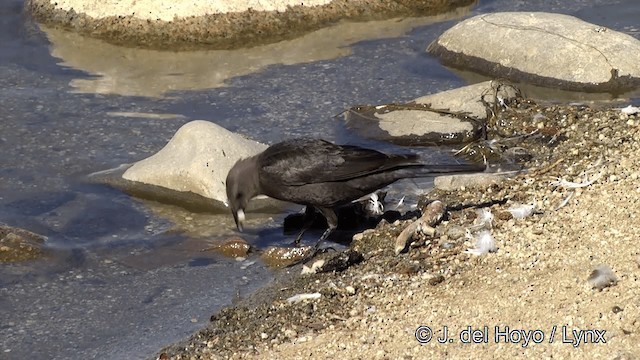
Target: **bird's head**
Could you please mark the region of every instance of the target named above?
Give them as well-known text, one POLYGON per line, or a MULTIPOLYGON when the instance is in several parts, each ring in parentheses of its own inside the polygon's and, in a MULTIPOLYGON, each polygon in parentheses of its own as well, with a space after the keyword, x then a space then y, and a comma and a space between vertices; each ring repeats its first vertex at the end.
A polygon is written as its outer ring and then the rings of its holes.
POLYGON ((256 166, 253 158, 239 160, 231 169, 228 174, 226 180, 226 189, 229 207, 231 211, 239 231, 243 231, 243 222, 245 218, 244 212, 248 203, 251 199, 259 194, 259 180, 256 166))

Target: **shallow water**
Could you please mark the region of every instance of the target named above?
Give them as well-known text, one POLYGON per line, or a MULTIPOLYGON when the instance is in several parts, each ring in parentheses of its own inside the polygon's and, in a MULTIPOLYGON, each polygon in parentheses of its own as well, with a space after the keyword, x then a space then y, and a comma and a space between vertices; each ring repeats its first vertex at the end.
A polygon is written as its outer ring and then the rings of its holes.
MULTIPOLYGON (((86 183, 85 175, 145 158, 159 150, 182 124, 194 119, 206 119, 266 143, 298 135, 322 136, 334 141, 389 147, 359 138, 346 131, 334 115, 353 105, 406 101, 429 93, 465 85, 465 78, 446 69, 423 51, 429 43, 460 18, 491 11, 527 10, 564 12, 640 37, 637 21, 640 10, 638 1, 480 1, 475 7, 435 18, 399 20, 321 30, 300 40, 229 52, 171 53, 119 48, 98 41, 48 29, 42 30, 22 14, 22 1, 12 0, 0 2, 0 149, 3 155, 0 170, 0 221, 48 236, 49 257, 40 261, 17 264, 0 264, 0 359, 82 359, 91 357, 142 358, 204 326, 212 313, 270 280, 273 274, 253 257, 243 263, 200 250, 234 231, 227 215, 190 213, 174 207, 140 201, 104 186, 86 183)), ((246 239, 261 246, 291 242, 281 231, 282 214, 271 219, 255 219, 246 239)), ((433 158, 448 157, 443 148, 433 158)), ((584 98, 584 94, 563 94, 567 97, 584 98)))

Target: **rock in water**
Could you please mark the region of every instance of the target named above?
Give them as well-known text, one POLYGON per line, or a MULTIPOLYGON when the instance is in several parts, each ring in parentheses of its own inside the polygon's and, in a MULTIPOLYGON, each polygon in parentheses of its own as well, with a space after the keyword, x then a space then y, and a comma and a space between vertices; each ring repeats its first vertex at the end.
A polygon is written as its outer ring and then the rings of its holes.
POLYGON ((619 91, 636 87, 640 81, 640 64, 637 60, 637 55, 640 51, 640 41, 629 35, 578 19, 569 15, 539 12, 504 12, 478 15, 457 24, 443 34, 428 47, 427 51, 436 56, 446 65, 474 71, 495 77, 549 87, 582 91, 619 91))
POLYGON ((157 153, 146 159, 139 161, 125 171, 122 177, 127 180, 153 185, 181 192, 191 192, 222 203, 226 203, 225 179, 229 170, 239 159, 252 156, 265 149, 266 145, 247 139, 211 122, 200 120, 196 120, 183 125, 175 134, 166 146, 157 153))

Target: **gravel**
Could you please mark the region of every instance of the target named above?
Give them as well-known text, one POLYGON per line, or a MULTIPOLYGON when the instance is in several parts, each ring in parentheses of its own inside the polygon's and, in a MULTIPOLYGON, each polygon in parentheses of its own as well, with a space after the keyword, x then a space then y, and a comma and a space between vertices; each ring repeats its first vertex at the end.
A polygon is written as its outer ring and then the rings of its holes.
POLYGON ((640 339, 640 250, 638 246, 640 151, 640 117, 605 106, 538 104, 527 99, 500 111, 497 123, 503 136, 532 135, 513 139, 495 137, 499 142, 485 142, 466 154, 471 157, 483 153, 492 162, 505 160, 500 151, 517 146, 529 152, 525 171, 515 172, 502 182, 479 188, 467 187, 450 190, 434 190, 424 196, 423 203, 438 199, 448 206, 448 215, 436 228, 436 237, 418 236, 405 254, 394 255, 394 240, 416 218, 381 224, 356 236, 350 248, 363 254, 366 260, 343 271, 299 276, 299 268, 282 269, 280 279, 251 297, 214 315, 209 326, 186 341, 159 351, 160 358, 183 359, 250 358, 279 359, 326 358, 416 359, 421 358, 479 358, 509 359, 519 355, 553 359, 581 357, 627 359, 637 358, 640 339), (463 229, 472 228, 480 204, 495 214, 491 225, 481 225, 495 237, 497 251, 478 256, 463 252, 474 245, 472 240, 460 234, 463 229), (589 280, 593 270, 603 266, 611 270, 608 286, 594 288, 589 280), (527 205, 535 207, 528 215, 516 220, 507 209, 527 205), (322 295, 289 304, 286 299, 297 294, 320 293, 322 295), (442 337, 446 326, 449 340, 442 344, 435 339, 442 337))

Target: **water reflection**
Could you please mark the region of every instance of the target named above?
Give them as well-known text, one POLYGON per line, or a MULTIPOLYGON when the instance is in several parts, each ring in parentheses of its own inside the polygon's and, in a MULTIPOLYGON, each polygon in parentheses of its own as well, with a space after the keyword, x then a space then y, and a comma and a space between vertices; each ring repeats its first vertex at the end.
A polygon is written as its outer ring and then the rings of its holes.
POLYGON ((129 96, 163 97, 172 91, 206 89, 224 86, 225 80, 258 71, 274 63, 286 65, 332 59, 351 54, 350 45, 362 40, 398 37, 416 27, 459 18, 469 14, 471 7, 464 7, 442 15, 415 18, 353 23, 345 22, 307 34, 295 39, 255 47, 232 50, 210 50, 175 52, 121 47, 63 30, 41 26, 50 41, 52 55, 62 60, 61 65, 85 71, 94 77, 73 79, 70 83, 76 92, 87 93, 115 94, 129 96))

